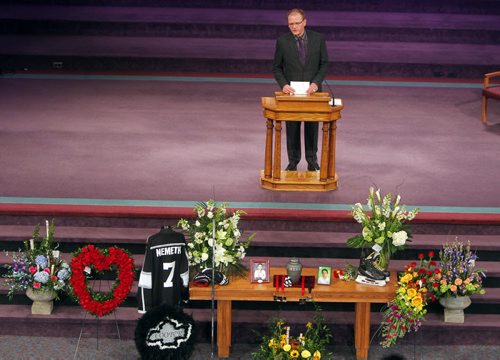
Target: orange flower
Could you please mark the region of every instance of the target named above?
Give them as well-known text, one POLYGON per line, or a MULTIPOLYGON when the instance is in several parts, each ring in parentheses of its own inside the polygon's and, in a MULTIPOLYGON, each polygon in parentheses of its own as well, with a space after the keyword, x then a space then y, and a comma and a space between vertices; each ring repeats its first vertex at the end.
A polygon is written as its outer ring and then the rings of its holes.
POLYGON ((455 285, 460 286, 462 283, 463 282, 461 278, 456 278, 454 282, 455 285))
POLYGON ((457 286, 456 285, 452 285, 451 284, 450 289, 452 292, 456 292, 457 290, 457 286))

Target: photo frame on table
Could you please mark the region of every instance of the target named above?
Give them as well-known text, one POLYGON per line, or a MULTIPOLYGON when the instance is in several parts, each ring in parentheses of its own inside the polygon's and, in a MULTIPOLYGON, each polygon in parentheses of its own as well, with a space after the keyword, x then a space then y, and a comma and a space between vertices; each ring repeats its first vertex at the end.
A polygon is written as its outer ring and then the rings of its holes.
POLYGON ((318 268, 318 272, 317 281, 318 285, 329 285, 331 284, 331 280, 332 268, 329 266, 319 266, 318 268))
POLYGON ((270 282, 270 262, 268 258, 254 258, 250 260, 250 277, 251 283, 266 283, 270 282))

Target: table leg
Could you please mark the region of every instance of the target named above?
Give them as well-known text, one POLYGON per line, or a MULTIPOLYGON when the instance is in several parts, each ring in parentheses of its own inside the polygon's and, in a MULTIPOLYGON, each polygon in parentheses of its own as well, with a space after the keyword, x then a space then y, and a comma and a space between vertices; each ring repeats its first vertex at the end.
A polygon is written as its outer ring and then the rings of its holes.
POLYGON ((355 341, 356 355, 357 359, 367 359, 369 350, 370 326, 370 303, 355 303, 355 341))
POLYGON ((217 300, 217 336, 218 354, 219 358, 229 357, 230 353, 231 341, 232 319, 232 302, 229 300, 217 300))

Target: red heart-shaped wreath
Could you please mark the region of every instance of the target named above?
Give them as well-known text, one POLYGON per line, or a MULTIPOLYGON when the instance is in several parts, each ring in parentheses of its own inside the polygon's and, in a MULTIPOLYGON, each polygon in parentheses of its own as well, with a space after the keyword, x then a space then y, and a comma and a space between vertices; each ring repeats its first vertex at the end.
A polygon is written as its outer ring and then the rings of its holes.
POLYGON ((69 281, 72 287, 73 292, 82 308, 97 316, 103 316, 108 314, 115 310, 125 299, 130 292, 134 278, 134 264, 133 260, 128 253, 117 247, 111 247, 107 249, 101 250, 92 245, 88 245, 75 254, 71 262, 72 275, 69 281), (99 299, 96 299, 96 294, 89 290, 87 279, 84 272, 86 267, 92 265, 96 271, 109 270, 114 264, 117 268, 117 280, 109 293, 104 295, 99 294, 99 299))

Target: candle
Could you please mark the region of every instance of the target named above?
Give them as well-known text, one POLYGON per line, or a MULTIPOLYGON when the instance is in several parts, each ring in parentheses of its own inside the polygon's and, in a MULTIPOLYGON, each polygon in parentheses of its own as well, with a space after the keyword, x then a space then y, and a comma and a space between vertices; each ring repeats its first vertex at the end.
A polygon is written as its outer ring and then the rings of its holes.
POLYGON ((53 263, 51 266, 51 270, 50 274, 53 275, 54 273, 55 266, 53 263))
POLYGON ((286 332, 286 344, 289 344, 289 338, 290 328, 288 325, 286 332))
POLYGON ((30 240, 30 249, 33 250, 34 250, 34 239, 30 239, 29 242, 30 240))
POLYGON ((46 220, 46 236, 48 239, 49 235, 49 222, 50 221, 46 220))

